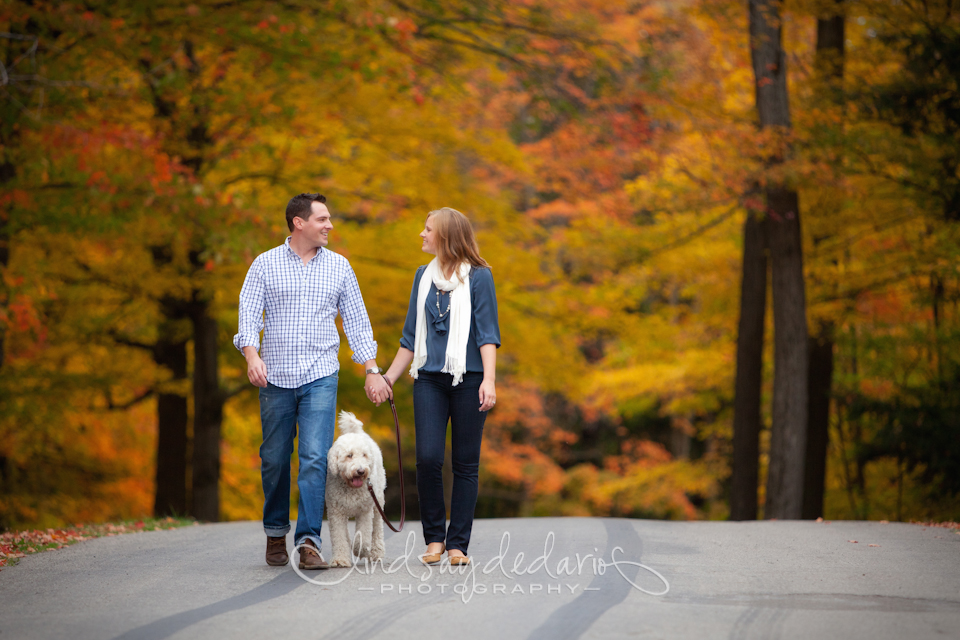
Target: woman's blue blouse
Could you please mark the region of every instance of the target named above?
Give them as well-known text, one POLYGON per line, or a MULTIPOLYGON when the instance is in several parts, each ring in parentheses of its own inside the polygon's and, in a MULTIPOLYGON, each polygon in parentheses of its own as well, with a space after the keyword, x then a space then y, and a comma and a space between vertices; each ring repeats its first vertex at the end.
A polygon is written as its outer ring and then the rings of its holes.
MULTIPOLYGON (((499 349, 500 343, 497 305, 494 283, 491 270, 483 267, 470 269, 470 285, 472 317, 466 352, 466 372, 484 372, 479 347, 486 344, 495 344, 499 349)), ((421 371, 440 373, 444 366, 450 314, 448 310, 449 294, 441 291, 439 298, 440 309, 436 308, 438 299, 436 286, 431 283, 425 304, 428 358, 421 371)), ((426 265, 418 268, 413 284, 407 313, 400 342, 402 347, 414 352, 415 335, 417 316, 416 307, 420 281, 426 265)))

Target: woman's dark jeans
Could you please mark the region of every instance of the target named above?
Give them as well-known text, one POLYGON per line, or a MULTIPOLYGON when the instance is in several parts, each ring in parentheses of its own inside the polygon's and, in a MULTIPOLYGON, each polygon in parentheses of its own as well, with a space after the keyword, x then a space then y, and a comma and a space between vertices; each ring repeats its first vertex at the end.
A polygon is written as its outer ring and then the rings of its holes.
POLYGON ((420 372, 414 384, 414 399, 417 469, 417 482, 424 539, 428 543, 445 541, 447 549, 458 549, 467 554, 478 493, 478 474, 482 435, 486 412, 480 412, 479 389, 484 374, 477 372, 467 372, 456 387, 452 386, 453 378, 451 374, 420 372), (448 418, 451 424, 453 482, 449 530, 445 531, 446 517, 442 474, 448 418))

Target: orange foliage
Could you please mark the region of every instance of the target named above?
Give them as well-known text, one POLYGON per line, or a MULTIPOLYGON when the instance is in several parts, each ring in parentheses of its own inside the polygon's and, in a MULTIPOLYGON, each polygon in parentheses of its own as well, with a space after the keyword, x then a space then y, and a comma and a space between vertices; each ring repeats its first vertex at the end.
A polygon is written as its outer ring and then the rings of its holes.
MULTIPOLYGON (((207 301, 218 325, 222 392, 241 390, 226 403, 221 460, 222 515, 227 519, 259 518, 259 428, 255 394, 229 341, 236 324, 236 298, 247 266, 258 253, 284 241, 283 205, 293 192, 326 192, 336 224, 331 248, 352 260, 370 312, 383 364, 395 350, 415 267, 424 262, 417 237, 426 211, 448 204, 470 214, 497 283, 503 346, 498 355, 498 405, 487 419, 480 486, 502 511, 531 515, 607 515, 667 518, 723 517, 729 448, 742 221, 748 211, 763 211, 755 189, 771 178, 797 183, 804 209, 810 315, 840 327, 836 366, 843 393, 886 399, 930 373, 955 339, 956 309, 928 301, 934 272, 955 293, 957 254, 953 228, 930 216, 904 186, 923 153, 852 175, 844 165, 862 145, 871 145, 871 162, 907 145, 900 132, 815 103, 805 68, 811 61, 812 18, 799 9, 785 30, 796 61, 791 79, 797 122, 793 136, 755 131, 745 11, 734 1, 623 4, 586 0, 554 1, 547 17, 537 1, 414 3, 433 17, 375 0, 346 4, 336 17, 273 4, 238 12, 205 5, 171 9, 157 25, 65 5, 43 16, 24 3, 23 11, 65 38, 95 34, 76 61, 50 60, 51 72, 109 78, 116 92, 91 87, 47 105, 41 124, 20 123, 16 179, 0 191, 0 215, 14 223, 0 319, 6 332, 0 454, 18 483, 0 505, 0 524, 105 519, 151 511, 157 418, 150 390, 191 395, 190 380, 177 380, 148 353, 160 334, 191 336, 190 320, 163 316, 163 303, 207 301), (771 176, 763 161, 789 144, 800 151, 771 176), (47 451, 76 464, 46 473, 47 451), (451 45, 443 26, 454 21, 463 44, 451 45), (473 15, 486 15, 494 25, 471 22, 473 15)), ((391 446, 383 415, 366 404, 359 375, 343 346, 340 405, 363 413, 385 449, 391 446)), ((857 82, 879 82, 898 67, 892 58, 871 66, 867 54, 881 56, 864 28, 851 26, 851 41, 864 55, 849 67, 857 82)), ((412 427, 409 381, 401 381, 397 393, 403 423, 412 427)), ((408 428, 402 445, 412 469, 413 434, 408 428)))

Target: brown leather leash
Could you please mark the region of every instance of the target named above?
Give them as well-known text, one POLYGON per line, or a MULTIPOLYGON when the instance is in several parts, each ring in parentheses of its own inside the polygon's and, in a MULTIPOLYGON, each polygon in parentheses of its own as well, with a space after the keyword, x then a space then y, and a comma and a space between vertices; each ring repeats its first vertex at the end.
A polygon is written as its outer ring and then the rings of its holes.
MULTIPOLYGON (((389 401, 395 423, 400 481, 401 505, 401 512, 399 528, 395 528, 391 523, 385 514, 382 507, 376 497, 370 481, 368 480, 367 487, 376 508, 384 522, 392 531, 399 533, 403 528, 405 520, 405 496, 400 438, 400 430, 398 416, 393 398, 391 397, 389 401)), ((384 378, 391 387, 390 381, 384 378)))

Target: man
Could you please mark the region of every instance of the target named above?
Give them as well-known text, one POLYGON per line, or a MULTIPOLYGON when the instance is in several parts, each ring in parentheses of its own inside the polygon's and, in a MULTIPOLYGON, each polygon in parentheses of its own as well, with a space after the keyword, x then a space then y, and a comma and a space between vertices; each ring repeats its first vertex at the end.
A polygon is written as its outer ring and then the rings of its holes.
POLYGON ((290 529, 289 508, 292 445, 299 425, 299 507, 293 547, 300 549, 300 569, 324 569, 328 566, 320 554, 328 451, 333 441, 337 387, 339 337, 334 320, 339 310, 355 362, 363 362, 366 369, 365 389, 369 399, 378 404, 393 396, 376 363, 377 347, 354 271, 345 257, 325 249, 333 226, 323 194, 300 194, 291 199, 286 208, 286 221, 291 234, 283 245, 259 255, 251 265, 240 293, 238 333, 233 342, 247 360, 249 381, 259 387, 263 443, 260 449, 265 500, 263 522, 267 538, 266 561, 271 566, 287 565, 286 534, 290 529), (259 333, 263 329, 263 346, 258 355, 259 333))

